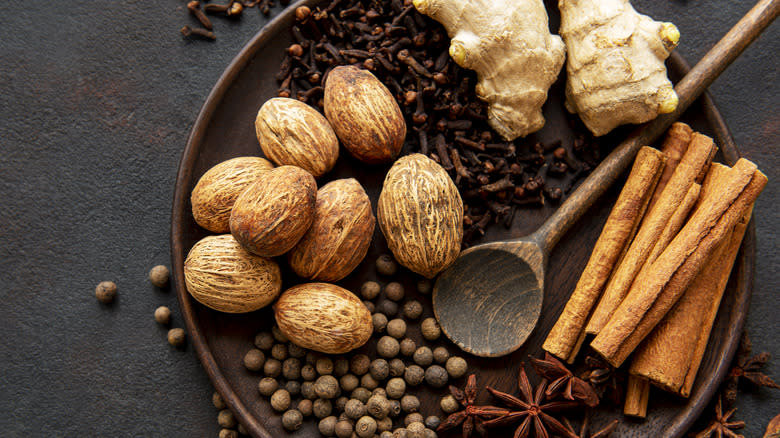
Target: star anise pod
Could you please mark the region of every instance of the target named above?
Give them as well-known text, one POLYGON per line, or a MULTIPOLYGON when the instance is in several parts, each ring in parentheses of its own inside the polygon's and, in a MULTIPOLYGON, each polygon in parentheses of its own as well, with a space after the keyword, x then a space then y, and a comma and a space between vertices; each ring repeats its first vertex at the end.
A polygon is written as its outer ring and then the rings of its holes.
POLYGON ((487 431, 484 425, 486 420, 509 414, 509 410, 492 406, 478 406, 474 404, 477 393, 476 376, 472 373, 467 379, 466 384, 463 391, 451 385, 449 388, 451 395, 465 408, 448 416, 437 428, 437 432, 441 432, 458 426, 462 427, 463 438, 467 438, 471 436, 472 432, 475 430, 483 437, 487 436, 487 431))
POLYGON ((586 356, 585 363, 587 370, 580 374, 580 378, 589 383, 596 393, 600 400, 609 399, 613 404, 618 405, 622 404, 623 395, 625 391, 623 382, 626 377, 620 372, 601 359, 594 356, 586 356))
POLYGON ((583 420, 580 430, 579 434, 577 434, 572 426, 567 419, 564 419, 564 423, 568 430, 572 433, 579 438, 605 438, 609 436, 617 427, 619 420, 615 419, 593 435, 589 435, 588 431, 589 421, 588 415, 583 420))
POLYGON ((494 389, 490 387, 485 387, 490 393, 511 409, 509 413, 485 422, 483 425, 487 427, 504 426, 514 423, 519 420, 523 420, 514 433, 514 438, 528 438, 533 427, 535 438, 547 438, 551 436, 549 431, 567 438, 578 438, 574 433, 570 431, 557 419, 553 417, 550 413, 577 406, 580 402, 574 401, 558 400, 545 402, 545 391, 547 387, 547 382, 544 378, 534 392, 525 371, 525 365, 521 362, 518 383, 520 398, 494 389))
POLYGON ((731 405, 736 399, 737 391, 740 380, 744 378, 756 385, 780 389, 780 385, 776 384, 772 379, 765 374, 761 372, 761 368, 767 363, 771 356, 768 352, 764 352, 751 357, 752 347, 750 340, 746 332, 745 332, 742 337, 737 355, 734 361, 734 365, 727 376, 724 394, 726 401, 731 405))
POLYGON ((719 395, 717 404, 715 405, 716 417, 707 428, 695 435, 695 438, 711 438, 713 437, 744 438, 744 436, 733 431, 733 430, 740 429, 745 427, 745 421, 730 421, 731 417, 737 409, 735 407, 724 414, 722 408, 722 397, 719 395))
POLYGON ((575 375, 561 362, 549 353, 545 352, 545 359, 530 358, 533 367, 538 375, 546 379, 550 382, 545 392, 548 398, 552 398, 556 393, 561 393, 565 399, 572 400, 578 400, 590 407, 594 407, 598 405, 599 401, 599 397, 590 384, 575 375))

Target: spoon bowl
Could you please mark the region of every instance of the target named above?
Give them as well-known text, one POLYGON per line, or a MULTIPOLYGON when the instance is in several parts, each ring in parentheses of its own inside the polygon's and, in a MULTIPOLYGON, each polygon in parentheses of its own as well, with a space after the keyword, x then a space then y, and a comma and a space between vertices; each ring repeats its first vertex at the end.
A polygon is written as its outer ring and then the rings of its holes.
POLYGON ((544 269, 545 255, 537 242, 532 239, 525 239, 508 242, 495 242, 473 247, 464 251, 452 266, 439 279, 434 288, 432 298, 436 317, 447 334, 464 351, 482 356, 495 357, 507 354, 514 350, 518 341, 521 345, 532 332, 541 312, 544 286, 544 269), (505 318, 504 315, 514 315, 514 318, 505 318))

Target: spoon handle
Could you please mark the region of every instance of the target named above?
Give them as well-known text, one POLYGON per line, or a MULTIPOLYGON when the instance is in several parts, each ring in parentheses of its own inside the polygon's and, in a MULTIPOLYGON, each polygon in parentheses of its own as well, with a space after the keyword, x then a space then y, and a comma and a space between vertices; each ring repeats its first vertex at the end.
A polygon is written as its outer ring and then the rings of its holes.
POLYGON ((678 106, 674 112, 660 116, 636 129, 629 137, 613 150, 556 211, 532 236, 547 254, 566 232, 619 177, 630 165, 638 151, 642 146, 651 144, 665 132, 668 128, 741 53, 780 14, 780 0, 760 0, 685 76, 675 87, 679 100, 678 106))

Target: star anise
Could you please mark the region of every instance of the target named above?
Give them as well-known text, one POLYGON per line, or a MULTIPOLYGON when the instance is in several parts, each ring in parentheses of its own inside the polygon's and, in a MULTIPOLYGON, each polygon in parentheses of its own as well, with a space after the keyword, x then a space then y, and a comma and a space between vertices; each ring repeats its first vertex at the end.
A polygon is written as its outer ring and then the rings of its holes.
POLYGON ((462 434, 463 438, 467 438, 471 436, 472 432, 475 430, 483 437, 487 436, 487 431, 484 425, 487 420, 509 414, 509 410, 492 406, 478 406, 474 404, 477 393, 476 376, 472 373, 467 379, 466 384, 463 391, 453 386, 449 386, 450 394, 465 408, 450 415, 441 423, 437 429, 438 433, 458 426, 462 426, 462 434))
POLYGON ((722 397, 719 395, 717 404, 715 405, 716 417, 707 428, 695 435, 695 438, 727 437, 732 438, 744 438, 744 436, 732 431, 736 429, 740 429, 745 427, 745 421, 730 421, 730 417, 735 413, 736 407, 723 414, 722 407, 722 397))
POLYGON ((617 427, 619 420, 615 419, 599 431, 592 435, 588 434, 589 419, 587 415, 583 420, 580 430, 579 434, 577 434, 572 426, 567 419, 564 419, 564 423, 568 430, 572 433, 579 438, 605 438, 609 436, 617 427))
POLYGON ((483 423, 485 427, 504 426, 523 420, 514 433, 514 438, 528 438, 533 427, 535 438, 548 438, 550 434, 547 429, 561 436, 569 438, 578 438, 575 434, 567 429, 560 421, 548 413, 551 413, 580 405, 578 401, 558 400, 545 402, 545 391, 547 387, 547 382, 544 378, 534 392, 525 371, 525 364, 521 362, 518 383, 520 398, 494 389, 490 387, 485 387, 489 392, 510 408, 511 412, 483 423))
POLYGON ((765 374, 761 372, 761 368, 767 363, 771 356, 768 352, 764 352, 751 357, 752 345, 746 332, 742 337, 737 355, 734 361, 734 365, 727 376, 724 394, 726 401, 731 405, 736 399, 738 386, 742 377, 756 385, 780 389, 780 385, 776 384, 772 379, 765 374))
POLYGON ((595 391, 601 401, 606 398, 616 405, 621 405, 624 391, 625 392, 623 383, 625 376, 620 372, 601 359, 594 356, 586 356, 585 363, 587 370, 580 375, 580 378, 589 383, 595 391))
POLYGON ((550 382, 545 392, 547 397, 551 397, 558 393, 562 393, 564 398, 570 400, 578 400, 591 407, 595 407, 599 402, 599 398, 591 385, 573 374, 565 365, 549 353, 545 352, 545 359, 530 358, 533 367, 538 375, 546 379, 550 382))

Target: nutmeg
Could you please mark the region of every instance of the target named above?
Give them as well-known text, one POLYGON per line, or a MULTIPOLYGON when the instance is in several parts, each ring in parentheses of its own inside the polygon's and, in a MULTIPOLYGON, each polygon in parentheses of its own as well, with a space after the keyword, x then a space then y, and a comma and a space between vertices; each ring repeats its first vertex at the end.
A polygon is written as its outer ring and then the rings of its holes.
POLYGON ((386 175, 378 201, 377 214, 378 223, 396 260, 411 270, 431 279, 439 272, 454 262, 460 252, 463 230, 463 203, 456 187, 444 169, 437 163, 421 154, 412 154, 403 157, 396 161, 386 175))
POLYGON ((339 150, 338 139, 326 118, 313 108, 295 99, 278 97, 270 99, 264 103, 258 112, 255 122, 256 135, 263 153, 277 165, 294 165, 305 169, 315 177, 319 177, 332 169, 337 160, 339 150))
POLYGON ((310 173, 296 166, 281 166, 264 173, 236 199, 230 216, 230 231, 237 241, 252 253, 265 257, 273 257, 283 254, 293 248, 305 233, 313 221, 316 198, 316 182, 310 173))
POLYGON ((332 69, 328 75, 324 89, 324 113, 336 134, 348 151, 359 160, 368 163, 377 163, 390 162, 399 154, 406 135, 406 127, 403 115, 395 99, 388 89, 371 73, 353 66, 340 66, 332 69))
POLYGON ((186 288, 194 299, 215 310, 231 313, 240 313, 253 311, 269 305, 281 292, 281 276, 279 267, 273 260, 253 255, 245 250, 230 234, 205 237, 192 247, 184 263, 184 273, 186 288))
POLYGON ((334 282, 346 277, 364 258, 369 248, 375 225, 375 220, 368 195, 357 180, 351 178, 331 181, 318 189, 313 223, 304 236, 288 255, 290 265, 296 274, 307 279, 334 282))
POLYGON ((285 290, 273 306, 276 322, 282 333, 298 346, 329 354, 341 354, 362 346, 370 337, 373 330, 371 314, 359 298, 347 290, 330 283, 304 283, 285 290))
POLYGON ((214 233, 226 233, 230 231, 229 220, 233 204, 240 194, 250 185, 256 181, 260 174, 273 168, 273 164, 264 158, 247 156, 226 160, 212 167, 202 175, 191 194, 192 213, 197 223, 202 227, 214 233))

